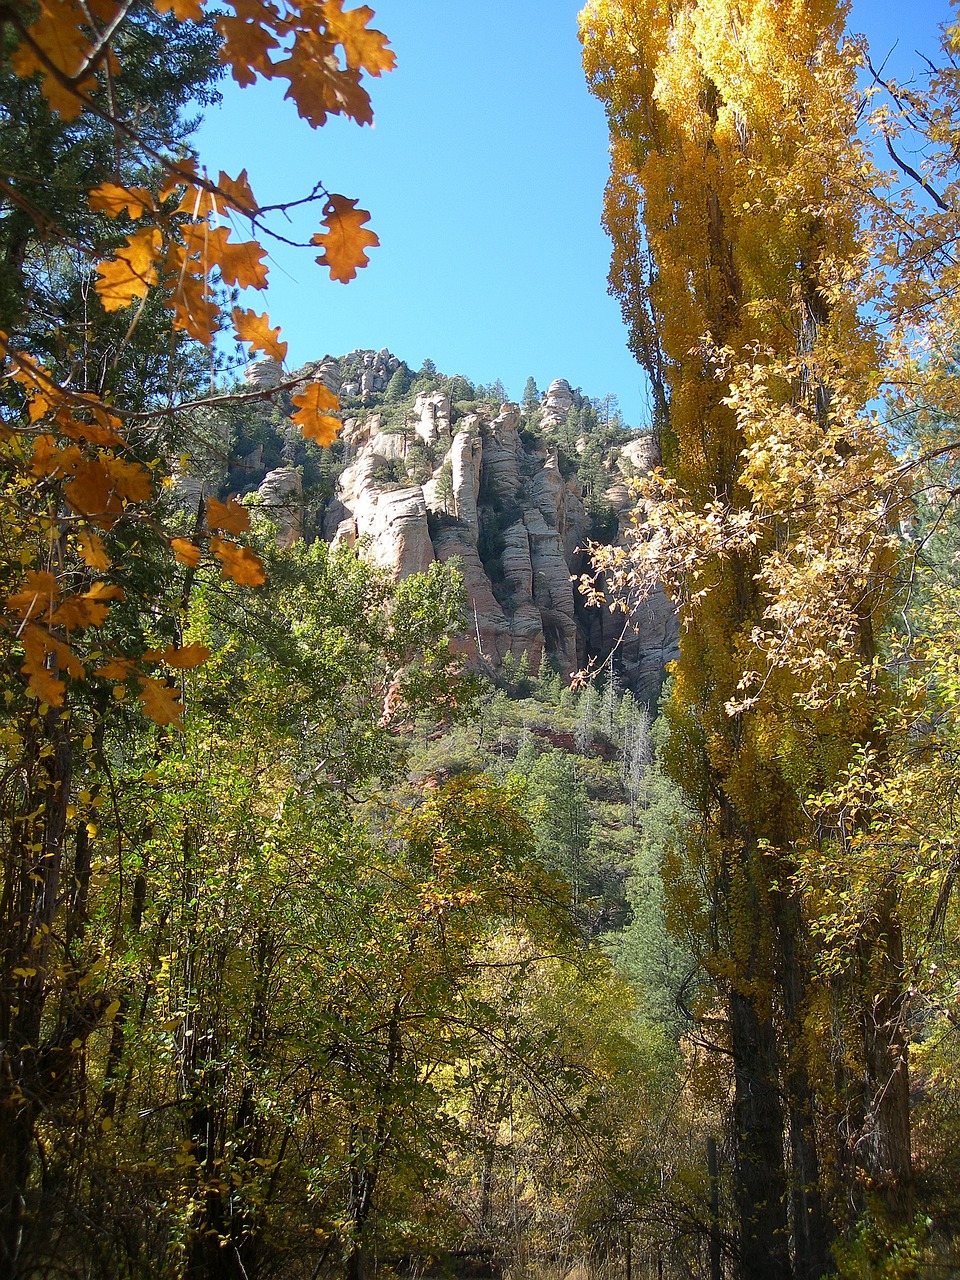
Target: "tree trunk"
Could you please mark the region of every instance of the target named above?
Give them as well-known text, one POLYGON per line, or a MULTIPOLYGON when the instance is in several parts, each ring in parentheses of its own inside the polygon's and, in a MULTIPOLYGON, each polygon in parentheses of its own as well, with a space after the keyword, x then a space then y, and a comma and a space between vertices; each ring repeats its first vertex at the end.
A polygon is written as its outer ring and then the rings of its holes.
POLYGON ((729 997, 731 1040, 734 1062, 735 1089, 733 1110, 736 1140, 736 1197, 739 1220, 739 1280, 794 1280, 788 1245, 787 1188, 783 1143, 784 1120, 778 1083, 777 1035, 770 1013, 760 1013, 757 998, 734 988, 729 997))
MULTIPOLYGON (((787 1057, 785 1083, 791 1163, 790 1196, 796 1280, 818 1280, 832 1270, 829 1248, 829 1229, 821 1185, 814 1094, 810 1081, 807 1042, 804 1025, 808 979, 803 919, 799 903, 791 896, 784 895, 778 910, 779 938, 787 1057)), ((784 869, 784 882, 790 870, 784 869)))
POLYGON ((0 952, 5 1000, 0 1015, 0 1270, 10 1280, 24 1274, 22 1253, 35 1124, 48 1084, 62 1089, 70 1055, 57 1056, 55 1077, 49 1070, 60 1037, 44 1049, 41 1045, 44 1012, 50 989, 50 952, 59 902, 72 760, 71 742, 58 712, 50 710, 37 733, 25 734, 23 791, 11 809, 5 852, 2 933, 0 952))
POLYGON ((864 1069, 864 1110, 867 1126, 859 1141, 860 1163, 866 1176, 868 1193, 893 1226, 908 1226, 915 1213, 915 1185, 912 1171, 908 1051, 904 1012, 903 942, 895 889, 890 884, 882 891, 870 932, 860 939, 861 967, 867 982, 865 994, 872 994, 871 1002, 861 996, 861 1027, 864 1069))

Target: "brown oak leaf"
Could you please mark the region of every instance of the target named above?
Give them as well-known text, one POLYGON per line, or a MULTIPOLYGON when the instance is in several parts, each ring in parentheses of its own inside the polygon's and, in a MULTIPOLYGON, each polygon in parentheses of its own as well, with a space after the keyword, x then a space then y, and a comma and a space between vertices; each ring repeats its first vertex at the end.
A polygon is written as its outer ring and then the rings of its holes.
POLYGON ((322 447, 329 446, 337 436, 342 426, 341 422, 328 414, 326 410, 335 410, 339 408, 339 398, 320 382, 313 382, 301 392, 291 397, 296 410, 292 416, 292 420, 300 429, 304 436, 315 441, 322 447))
POLYGON ((331 278, 346 283, 355 278, 358 269, 367 265, 369 261, 366 248, 379 246, 379 237, 363 225, 369 221, 370 215, 367 211, 357 208, 357 202, 340 195, 332 195, 324 208, 323 222, 327 230, 312 237, 311 244, 322 246, 324 251, 316 260, 320 265, 329 267, 331 278))
POLYGON ((287 342, 279 338, 281 327, 271 328, 267 313, 256 314, 253 310, 236 308, 231 312, 236 334, 240 341, 249 345, 251 355, 257 350, 262 351, 275 360, 281 363, 285 360, 288 348, 287 342))
POLYGON ((211 552, 220 560, 224 577, 228 577, 239 585, 253 587, 262 585, 266 579, 264 568, 259 558, 245 546, 221 539, 214 534, 210 541, 211 552))
POLYGON ((248 509, 237 502, 234 497, 230 496, 225 504, 212 497, 207 499, 206 506, 206 517, 208 528, 221 530, 234 534, 240 534, 250 529, 250 517, 248 509))

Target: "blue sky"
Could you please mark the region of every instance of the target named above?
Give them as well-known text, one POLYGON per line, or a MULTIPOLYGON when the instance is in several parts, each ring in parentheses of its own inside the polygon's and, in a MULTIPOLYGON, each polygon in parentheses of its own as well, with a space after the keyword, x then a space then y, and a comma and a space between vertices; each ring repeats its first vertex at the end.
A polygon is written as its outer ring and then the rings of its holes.
MULTIPOLYGON (((330 281, 308 251, 273 247, 268 311, 290 344, 289 365, 359 347, 387 347, 416 368, 429 355, 441 370, 487 383, 499 378, 516 398, 531 374, 542 389, 555 377, 565 377, 590 395, 616 394, 629 424, 641 425, 647 416, 643 377, 628 350, 618 305, 606 292, 608 248, 599 220, 607 170, 607 140, 602 108, 586 91, 579 60, 574 0, 373 0, 377 26, 388 34, 398 59, 398 70, 370 83, 376 121, 372 130, 335 119, 314 133, 272 84, 241 90, 228 82, 221 107, 208 113, 198 136, 201 158, 214 172, 246 169, 261 203, 297 198, 321 179, 330 190, 360 199, 382 241, 369 266, 347 287, 330 281)), ((921 67, 918 51, 936 57, 936 27, 952 13, 948 0, 854 0, 850 27, 867 35, 878 61, 890 53, 888 68, 903 80, 921 67)), ((317 228, 319 209, 299 214, 286 232, 305 240, 317 228)))

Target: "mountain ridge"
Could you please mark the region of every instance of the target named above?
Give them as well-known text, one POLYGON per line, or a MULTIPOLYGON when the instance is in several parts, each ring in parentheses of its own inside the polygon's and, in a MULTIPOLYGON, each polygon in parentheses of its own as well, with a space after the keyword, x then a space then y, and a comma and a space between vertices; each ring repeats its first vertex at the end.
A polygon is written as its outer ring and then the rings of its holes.
MULTIPOLYGON (((587 543, 623 541, 635 504, 628 483, 660 462, 655 436, 623 426, 612 397, 593 401, 559 377, 541 395, 530 378, 521 404, 508 399, 501 384, 479 388, 461 375, 443 376, 428 360, 418 372, 387 350, 357 350, 340 357, 326 356, 300 370, 340 396, 343 431, 329 450, 304 443, 288 419, 289 404, 280 390, 278 411, 256 410, 256 422, 232 423, 223 449, 238 461, 227 472, 206 482, 256 495, 255 503, 276 522, 281 544, 305 537, 361 548, 375 561, 400 576, 425 570, 432 561, 458 560, 468 596, 468 630, 460 644, 470 663, 496 679, 503 663, 525 660, 533 674, 545 663, 568 680, 581 668, 609 661, 622 684, 651 704, 658 697, 666 663, 677 654, 676 612, 661 590, 640 606, 631 620, 586 603, 574 583, 589 567, 587 543)), ((268 391, 281 385, 282 371, 273 361, 262 360, 246 366, 245 382, 268 391)), ((180 482, 196 490, 200 475, 180 482)))

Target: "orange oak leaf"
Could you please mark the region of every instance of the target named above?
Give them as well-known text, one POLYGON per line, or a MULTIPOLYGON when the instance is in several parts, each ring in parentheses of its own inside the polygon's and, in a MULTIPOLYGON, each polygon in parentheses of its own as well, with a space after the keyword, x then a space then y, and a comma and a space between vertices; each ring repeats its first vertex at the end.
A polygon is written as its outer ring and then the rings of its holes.
POLYGON ((112 217, 118 217, 126 211, 130 218, 135 219, 140 217, 146 209, 154 207, 153 197, 147 189, 140 187, 123 187, 108 181, 93 189, 88 195, 89 203, 93 209, 107 214, 112 217))
POLYGON ((120 498, 132 502, 145 502, 153 495, 153 479, 151 473, 138 463, 125 461, 111 454, 101 454, 103 463, 112 483, 113 489, 120 498))
POLYGON ((182 648, 168 647, 162 650, 147 650, 143 655, 145 660, 155 662, 161 662, 170 667, 178 669, 191 669, 203 664, 210 656, 211 650, 205 645, 198 643, 193 643, 182 648))
POLYGON ((296 409, 292 416, 292 420, 300 429, 304 436, 313 440, 323 447, 330 445, 343 426, 339 420, 328 415, 325 411, 339 409, 339 399, 321 382, 313 382, 304 391, 293 396, 292 402, 296 409))
POLYGON ((112 445, 122 442, 121 421, 91 397, 81 396, 74 405, 62 405, 57 409, 55 420, 62 433, 71 439, 86 441, 93 444, 112 445))
POLYGON ((125 681, 136 671, 136 664, 134 660, 116 656, 112 656, 105 664, 95 669, 93 673, 95 676, 116 681, 125 681))
POLYGON ((81 95, 97 84, 93 78, 84 78, 73 88, 63 83, 57 75, 51 72, 46 60, 67 79, 74 80, 81 72, 92 50, 92 42, 85 33, 86 18, 81 7, 72 0, 40 0, 37 16, 28 31, 29 41, 21 41, 10 56, 10 64, 19 77, 29 78, 39 71, 42 75, 41 90, 50 105, 67 121, 74 120, 84 106, 81 95))
POLYGON ((187 156, 179 160, 173 165, 166 169, 159 189, 159 197, 162 201, 174 194, 183 186, 196 177, 198 172, 197 163, 194 158, 187 156))
POLYGON ((221 539, 215 535, 210 540, 211 551, 221 561, 223 576, 231 579, 239 585, 255 587, 265 583, 266 577, 262 562, 252 551, 242 545, 221 539))
POLYGON ((96 283, 96 288, 106 311, 115 311, 145 297, 149 287, 158 281, 156 262, 161 248, 161 234, 159 228, 146 228, 127 237, 127 245, 117 251, 113 257, 101 263, 96 269, 100 278, 96 283))
MULTIPOLYGON (((256 10, 250 20, 238 15, 222 14, 217 17, 217 26, 224 40, 218 55, 221 61, 230 66, 233 78, 243 87, 255 83, 258 74, 267 77, 271 75, 273 67, 269 57, 270 51, 279 47, 280 43, 271 26, 277 19, 276 11, 271 4, 252 6, 256 10)), ((251 6, 243 6, 249 14, 251 6)))
POLYGON ((236 535, 246 531, 250 528, 250 516, 247 508, 238 503, 234 497, 230 496, 225 504, 212 497, 207 499, 206 506, 206 517, 208 528, 222 530, 236 535))
POLYGON ((189 20, 200 22, 205 14, 200 0, 154 0, 154 6, 160 13, 173 12, 177 20, 182 22, 189 20))
POLYGON ((143 679, 139 695, 140 701, 147 716, 159 726, 173 725, 178 727, 182 724, 183 714, 183 707, 179 700, 179 691, 170 687, 163 681, 147 677, 143 679))
POLYGON ((25 578, 18 591, 10 594, 6 597, 5 608, 17 613, 23 620, 30 620, 51 609, 53 601, 60 593, 54 574, 43 571, 31 571, 25 578))
MULTIPOLYGON (((40 434, 33 439, 32 449, 31 470, 34 476, 38 477, 51 476, 56 472, 61 462, 61 451, 54 436, 47 434, 40 434)), ((80 456, 80 451, 75 449, 78 461, 80 456)))
POLYGON ((271 328, 267 313, 256 314, 253 310, 234 308, 232 315, 235 331, 239 340, 249 345, 251 355, 257 350, 262 351, 281 364, 287 356, 288 343, 279 339, 281 327, 271 328))
POLYGON ((198 175, 195 161, 180 161, 176 166, 177 172, 168 176, 161 189, 161 198, 165 199, 183 187, 176 211, 186 213, 206 231, 203 221, 212 213, 219 214, 232 207, 248 214, 258 208, 247 178, 245 169, 235 181, 221 171, 218 183, 209 190, 198 175))
POLYGON ((348 11, 343 11, 343 0, 324 0, 322 8, 329 32, 333 39, 342 46, 347 63, 350 68, 365 71, 374 76, 380 76, 382 72, 392 70, 396 65, 395 53, 387 47, 388 41, 383 33, 375 29, 368 29, 368 24, 375 14, 367 5, 348 11))
POLYGON ((190 568, 194 568, 199 564, 201 557, 201 549, 191 540, 179 537, 171 538, 171 547, 178 562, 190 568))
POLYGON ((30 396, 27 407, 29 420, 33 425, 50 414, 56 403, 52 395, 45 390, 35 387, 26 393, 30 396))
POLYGON ((329 267, 331 278, 346 283, 355 278, 358 268, 366 266, 369 261, 366 248, 379 246, 379 237, 363 225, 369 221, 370 213, 356 207, 358 202, 339 195, 332 195, 325 207, 323 223, 328 229, 311 237, 311 244, 322 246, 324 251, 316 260, 320 265, 329 267))
POLYGON ((72 475, 82 460, 81 450, 74 444, 63 448, 58 447, 55 438, 51 435, 44 433, 34 438, 32 449, 31 470, 36 477, 53 477, 59 474, 63 476, 72 475))
POLYGON ((219 267, 222 280, 226 285, 241 288, 251 287, 258 289, 266 288, 268 268, 262 261, 267 252, 255 241, 235 243, 225 241, 216 260, 219 267))
POLYGON ((104 518, 119 509, 109 474, 99 459, 81 459, 73 470, 73 477, 64 487, 64 494, 72 509, 78 514, 97 519, 96 523, 105 524, 104 518))
POLYGON ((217 182, 217 187, 223 195, 225 203, 241 212, 249 212, 257 210, 258 206, 254 195, 250 187, 246 169, 243 169, 235 180, 231 178, 221 170, 217 182))
POLYGON ((79 535, 78 546, 80 556, 89 567, 97 571, 103 571, 110 567, 111 560, 104 547, 103 541, 99 536, 91 531, 85 530, 79 535))
POLYGON ((65 672, 75 679, 82 679, 85 674, 84 667, 67 644, 57 640, 41 627, 31 623, 26 628, 21 636, 25 659, 20 670, 28 677, 28 687, 40 701, 53 706, 62 705, 66 687, 65 682, 59 678, 59 673, 65 672), (48 656, 53 659, 54 666, 48 665, 48 656))
MULTIPOLYGON (((191 157, 183 157, 166 169, 159 190, 159 199, 164 202, 183 188, 186 188, 177 206, 177 211, 192 212, 192 206, 187 204, 191 193, 203 192, 203 188, 197 184, 198 174, 197 161, 191 157)), ((204 214, 209 211, 204 209, 204 214)))
POLYGON ((205 278, 188 274, 181 277, 177 288, 172 297, 165 300, 165 305, 174 311, 173 326, 206 345, 211 345, 215 334, 218 330, 218 307, 208 288, 205 278))
POLYGON ((51 618, 51 625, 62 626, 68 631, 102 625, 107 616, 110 606, 108 602, 114 599, 123 599, 124 592, 119 586, 100 582, 93 585, 88 592, 65 598, 58 606, 51 618))
POLYGON ((334 44, 313 28, 299 29, 288 57, 274 65, 271 74, 290 80, 290 85, 284 97, 295 102, 299 114, 314 128, 322 127, 329 115, 345 115, 362 125, 373 123, 373 114, 369 96, 361 84, 361 72, 352 68, 341 69, 337 63, 334 44))
MULTIPOLYGON (((211 226, 205 215, 188 223, 182 229, 185 245, 185 254, 187 258, 198 257, 205 273, 217 262, 229 235, 229 229, 225 226, 211 226)), ((199 188, 198 193, 205 198, 214 198, 199 188)))
POLYGON ((121 6, 125 7, 125 0, 86 0, 86 10, 103 25, 107 25, 116 19, 120 12, 121 6))
POLYGON ((217 196, 198 183, 191 182, 186 185, 176 210, 186 213, 193 219, 200 221, 204 220, 211 213, 219 213, 219 206, 217 196))

